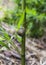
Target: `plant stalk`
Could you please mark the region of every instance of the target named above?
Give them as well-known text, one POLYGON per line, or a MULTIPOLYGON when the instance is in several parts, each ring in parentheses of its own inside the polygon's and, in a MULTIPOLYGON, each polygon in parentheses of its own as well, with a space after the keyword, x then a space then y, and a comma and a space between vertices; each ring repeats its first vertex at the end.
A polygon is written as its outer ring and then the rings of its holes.
POLYGON ((22 9, 24 13, 24 17, 23 24, 24 30, 22 38, 21 50, 21 65, 25 65, 25 44, 26 32, 26 9, 25 11, 26 7, 26 0, 22 0, 22 9))

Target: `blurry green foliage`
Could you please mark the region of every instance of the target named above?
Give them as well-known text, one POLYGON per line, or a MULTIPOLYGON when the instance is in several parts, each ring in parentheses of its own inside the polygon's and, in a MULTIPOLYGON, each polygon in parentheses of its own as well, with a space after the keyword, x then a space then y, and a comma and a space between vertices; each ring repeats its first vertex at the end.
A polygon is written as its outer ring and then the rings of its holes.
POLYGON ((28 24, 28 28, 27 30, 29 35, 30 34, 32 37, 37 37, 38 38, 38 37, 41 37, 44 34, 44 27, 46 27, 46 1, 45 0, 28 0, 26 2, 27 7, 26 7, 26 12, 27 12, 27 21, 28 23, 27 24, 28 24), (31 25, 30 25, 31 24, 31 25), (29 29, 29 30, 28 30, 29 29))
MULTIPOLYGON (((26 20, 27 24, 26 22, 27 26, 27 28, 26 26, 27 30, 26 34, 33 37, 37 37, 42 36, 44 31, 44 27, 46 27, 46 0, 26 0, 26 20)), ((19 29, 23 24, 22 20, 23 20, 22 7, 22 0, 13 0, 14 4, 15 2, 15 7, 17 3, 17 7, 12 10, 6 8, 5 10, 3 7, 3 10, 0 6, 0 11, 2 9, 4 13, 4 17, 0 20, 6 22, 10 24, 15 24, 19 29)))
MULTIPOLYGON (((44 29, 46 29, 46 0, 26 0, 26 10, 25 8, 26 12, 26 35, 29 37, 33 37, 37 38, 41 37, 44 33, 44 29)), ((12 9, 8 9, 7 7, 0 6, 0 24, 2 21, 8 23, 10 25, 14 25, 16 31, 17 29, 17 32, 19 28, 23 27, 23 24, 24 20, 23 22, 24 16, 24 11, 22 11, 22 0, 11 0, 14 2, 15 6, 15 8, 11 10, 12 9)), ((1 27, 1 23, 0 25, 0 45, 3 46, 7 47, 9 49, 10 48, 9 45, 9 43, 12 47, 13 48, 19 52, 20 53, 18 48, 17 48, 15 44, 14 46, 14 43, 11 38, 13 38, 11 37, 10 37, 8 33, 1 27)), ((13 36, 15 35, 15 38, 21 43, 22 42, 22 38, 18 35, 17 35, 15 32, 13 36)), ((1 0, 0 0, 0 4, 1 2, 1 0)))

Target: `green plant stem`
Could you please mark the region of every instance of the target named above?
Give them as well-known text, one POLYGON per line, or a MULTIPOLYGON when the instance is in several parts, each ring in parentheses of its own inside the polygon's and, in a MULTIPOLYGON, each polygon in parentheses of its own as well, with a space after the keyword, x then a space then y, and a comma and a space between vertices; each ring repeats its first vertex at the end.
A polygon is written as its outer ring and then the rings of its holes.
POLYGON ((26 9, 25 11, 26 0, 22 0, 22 9, 24 12, 24 17, 23 24, 24 30, 22 38, 21 50, 21 65, 25 65, 25 40, 26 34, 25 36, 26 32, 26 9))

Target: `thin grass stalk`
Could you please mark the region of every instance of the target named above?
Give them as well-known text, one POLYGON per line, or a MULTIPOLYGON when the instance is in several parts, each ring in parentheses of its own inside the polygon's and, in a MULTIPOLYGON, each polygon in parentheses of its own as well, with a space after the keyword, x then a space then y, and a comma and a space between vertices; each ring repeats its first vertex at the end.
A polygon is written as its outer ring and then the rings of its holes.
POLYGON ((22 0, 22 9, 24 13, 24 17, 23 24, 24 30, 22 38, 21 50, 21 65, 25 65, 25 44, 26 32, 26 9, 25 11, 26 7, 26 0, 22 0))

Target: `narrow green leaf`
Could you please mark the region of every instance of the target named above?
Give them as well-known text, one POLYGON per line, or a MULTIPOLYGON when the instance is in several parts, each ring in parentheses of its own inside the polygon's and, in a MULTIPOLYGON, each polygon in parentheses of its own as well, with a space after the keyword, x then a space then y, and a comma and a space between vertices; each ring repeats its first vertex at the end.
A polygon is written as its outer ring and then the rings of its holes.
POLYGON ((0 41, 6 40, 2 37, 0 37, 0 41))
POLYGON ((24 17, 24 12, 26 11, 24 11, 20 18, 20 19, 17 26, 19 26, 17 28, 19 29, 23 23, 24 17))
POLYGON ((3 43, 5 42, 0 41, 0 45, 4 46, 9 49, 10 49, 7 44, 3 43))
POLYGON ((29 9, 27 6, 26 8, 26 13, 31 15, 36 16, 37 14, 36 10, 34 9, 36 8, 29 9))

